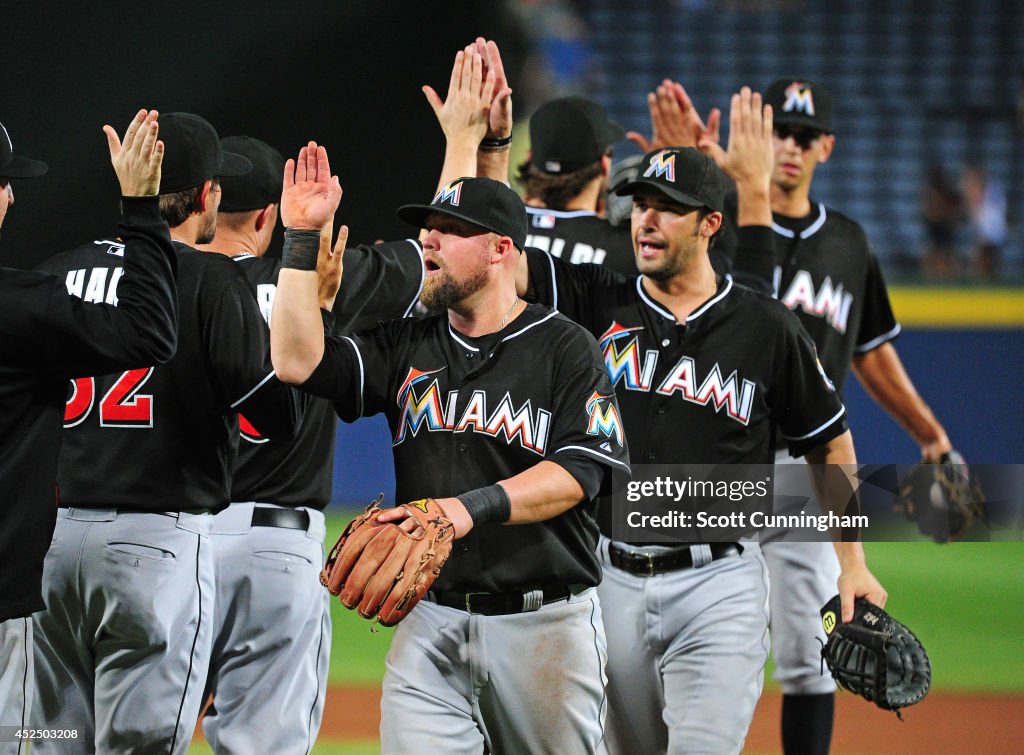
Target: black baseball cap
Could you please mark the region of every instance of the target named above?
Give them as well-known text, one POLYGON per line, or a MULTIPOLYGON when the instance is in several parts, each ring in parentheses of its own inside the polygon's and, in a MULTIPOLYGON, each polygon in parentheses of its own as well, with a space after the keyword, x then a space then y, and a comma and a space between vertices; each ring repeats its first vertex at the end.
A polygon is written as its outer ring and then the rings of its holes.
POLYGON ((159 139, 166 145, 161 171, 160 194, 169 194, 201 185, 204 181, 218 177, 237 176, 243 175, 252 169, 252 163, 243 155, 223 151, 217 132, 211 124, 200 116, 189 113, 173 112, 159 115, 159 139))
POLYGON ((48 170, 47 164, 40 161, 14 155, 12 143, 6 128, 0 122, 0 178, 17 178, 21 179, 43 176, 48 170))
POLYGON ((429 205, 417 204, 404 205, 396 211, 400 219, 416 228, 424 228, 427 215, 436 212, 457 218, 503 236, 509 236, 520 251, 525 247, 527 228, 526 212, 522 201, 518 195, 504 183, 486 177, 464 177, 453 180, 440 190, 429 205))
POLYGON ((633 195, 640 186, 651 186, 678 203, 693 207, 705 207, 718 212, 723 210, 726 183, 724 175, 711 158, 692 147, 671 147, 650 152, 642 158, 635 178, 615 188, 615 195, 633 195))
POLYGON ((833 111, 832 98, 827 89, 821 84, 807 80, 791 78, 782 78, 774 81, 766 90, 764 101, 773 107, 773 123, 777 125, 787 125, 800 126, 828 133, 833 133, 832 116, 833 111))
POLYGON ((597 103, 582 97, 573 96, 552 100, 541 106, 530 119, 529 128, 531 147, 531 164, 540 171, 551 174, 564 174, 579 170, 597 162, 612 144, 623 137, 625 130, 621 125, 609 119, 603 107, 597 103))
POLYGON ((221 146, 226 155, 232 153, 242 155, 252 163, 252 170, 240 176, 224 176, 221 180, 222 198, 219 208, 220 212, 242 212, 262 209, 269 204, 280 204, 283 185, 284 158, 277 150, 260 140, 246 136, 232 136, 221 139, 221 146))

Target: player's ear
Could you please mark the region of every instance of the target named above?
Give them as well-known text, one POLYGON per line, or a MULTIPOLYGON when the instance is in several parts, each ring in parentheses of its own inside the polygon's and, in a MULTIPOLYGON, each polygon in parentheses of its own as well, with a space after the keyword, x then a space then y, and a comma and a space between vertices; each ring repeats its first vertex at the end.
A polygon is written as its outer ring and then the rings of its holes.
POLYGON ((832 154, 835 144, 835 136, 832 134, 823 134, 818 141, 818 163, 826 163, 832 154))
POLYGON ((496 240, 491 260, 492 264, 500 263, 510 255, 518 255, 518 251, 514 245, 510 237, 506 236, 496 236, 496 240))
POLYGON ((600 163, 601 163, 602 171, 603 176, 606 178, 610 177, 612 162, 612 155, 606 152, 601 158, 600 163))
POLYGON ((723 222, 723 214, 717 211, 713 211, 702 218, 701 223, 701 233, 705 238, 709 238, 715 234, 721 227, 723 222))
POLYGON ((197 213, 201 214, 207 211, 210 206, 211 197, 213 190, 213 180, 206 180, 202 185, 196 199, 195 205, 197 213))
POLYGON ((272 203, 263 208, 257 215, 255 219, 255 229, 257 233, 261 232, 269 223, 272 227, 276 222, 276 211, 277 205, 272 203))

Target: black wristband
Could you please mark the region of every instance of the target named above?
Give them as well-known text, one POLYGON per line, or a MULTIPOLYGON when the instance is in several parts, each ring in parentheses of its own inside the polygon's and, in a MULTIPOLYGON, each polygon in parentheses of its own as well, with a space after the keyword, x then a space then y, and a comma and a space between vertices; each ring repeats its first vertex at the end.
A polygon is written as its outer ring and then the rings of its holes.
POLYGON ((306 271, 316 271, 320 240, 320 231, 314 230, 305 230, 286 228, 282 252, 282 267, 306 271))
POLYGON ((480 143, 480 148, 499 148, 511 145, 513 136, 510 133, 508 136, 501 138, 483 138, 480 143))
POLYGON ((490 486, 471 490, 456 497, 465 507, 475 525, 483 523, 506 523, 510 517, 511 511, 511 502, 505 489, 498 483, 490 486))

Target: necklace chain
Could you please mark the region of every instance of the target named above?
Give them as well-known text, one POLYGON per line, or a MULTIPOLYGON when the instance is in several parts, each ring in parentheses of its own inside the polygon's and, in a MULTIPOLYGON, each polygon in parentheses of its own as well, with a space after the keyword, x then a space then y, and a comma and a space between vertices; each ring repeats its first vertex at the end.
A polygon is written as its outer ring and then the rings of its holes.
POLYGON ((520 300, 519 301, 518 294, 514 299, 511 307, 501 321, 498 330, 502 330, 515 310, 520 300))

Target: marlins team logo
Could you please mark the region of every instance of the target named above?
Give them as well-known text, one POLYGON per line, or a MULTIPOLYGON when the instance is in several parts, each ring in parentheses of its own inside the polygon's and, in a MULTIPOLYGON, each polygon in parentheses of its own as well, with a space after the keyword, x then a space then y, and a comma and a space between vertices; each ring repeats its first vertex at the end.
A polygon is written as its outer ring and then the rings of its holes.
POLYGON ((459 206, 461 193, 462 181, 458 180, 450 183, 443 187, 432 200, 431 204, 435 205, 446 202, 454 206, 459 206))
POLYGON ((657 362, 658 354, 653 350, 648 350, 641 361, 638 336, 633 333, 644 330, 642 326, 632 327, 625 327, 614 321, 598 340, 599 345, 603 353, 606 369, 614 387, 622 381, 625 389, 639 391, 650 391, 657 362))
POLYGON ((815 108, 811 89, 808 86, 801 82, 794 81, 786 88, 785 93, 786 98, 782 108, 786 112, 802 112, 813 117, 815 114, 815 108))
POLYGON ((585 406, 589 418, 587 435, 596 436, 602 435, 609 438, 613 438, 621 447, 623 443, 621 426, 616 405, 612 400, 612 396, 602 396, 595 390, 587 400, 585 406))
POLYGON ((441 372, 444 368, 422 371, 412 367, 397 394, 396 402, 401 410, 395 441, 395 446, 405 440, 407 432, 415 436, 422 425, 426 424, 427 429, 436 431, 444 428, 444 414, 440 401, 437 379, 435 378, 427 382, 431 375, 441 372), (418 384, 422 389, 418 398, 413 389, 418 384))
POLYGON ((663 177, 670 182, 675 182, 675 162, 676 154, 670 150, 662 150, 650 158, 648 167, 642 176, 646 178, 654 177, 656 178, 663 177))
POLYGON ((507 390, 494 406, 487 392, 482 390, 473 390, 463 409, 459 409, 460 390, 450 390, 443 396, 435 374, 446 368, 424 371, 412 367, 395 397, 399 412, 393 445, 397 446, 423 429, 428 432, 471 432, 504 439, 509 446, 515 441, 523 448, 544 456, 550 429, 551 413, 543 408, 534 411, 530 399, 516 409, 507 390))

